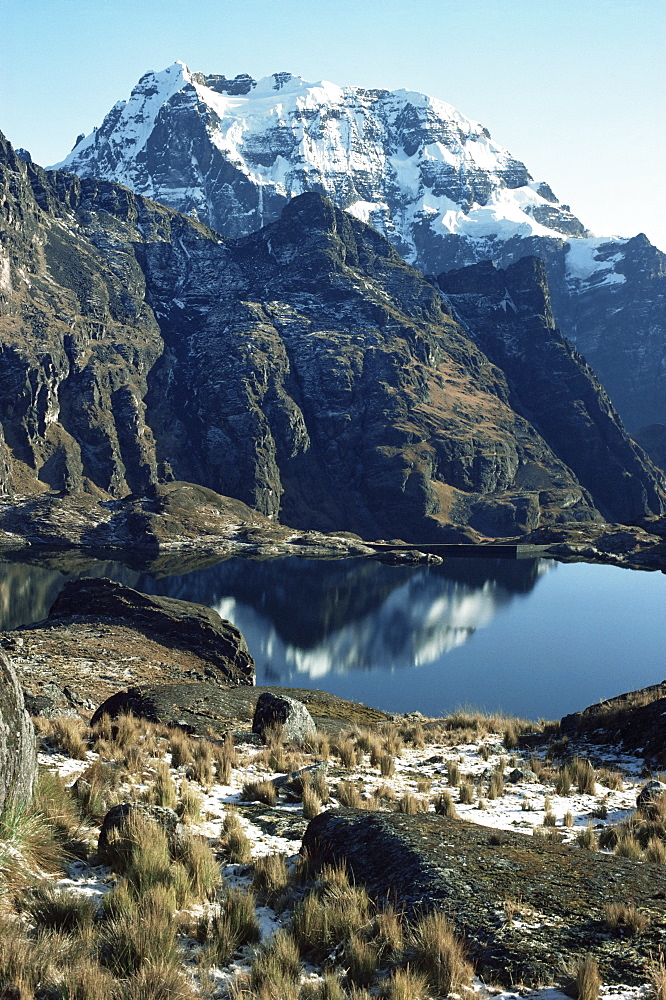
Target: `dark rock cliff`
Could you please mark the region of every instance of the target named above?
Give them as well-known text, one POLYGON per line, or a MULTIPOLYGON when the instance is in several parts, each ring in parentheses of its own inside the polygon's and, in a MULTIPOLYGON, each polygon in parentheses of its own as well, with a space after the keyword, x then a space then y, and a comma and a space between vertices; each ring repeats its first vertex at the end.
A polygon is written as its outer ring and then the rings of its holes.
MULTIPOLYGON (((510 403, 511 391, 504 375, 450 315, 436 287, 404 263, 383 237, 313 193, 287 205, 280 221, 240 240, 225 240, 197 222, 144 199, 115 184, 44 171, 18 158, 4 140, 0 148, 0 338, 0 484, 10 495, 52 489, 104 497, 140 496, 161 478, 191 481, 238 499, 265 514, 300 526, 424 540, 517 534, 554 521, 595 519, 607 499, 583 488, 565 460, 510 403)), ((629 467, 621 429, 603 445, 609 458, 608 480, 620 495, 631 478, 635 513, 661 512, 661 493, 653 468, 632 453, 629 467)), ((585 447, 601 447, 593 433, 585 447)))
POLYGON ((666 257, 642 233, 632 238, 594 237, 545 182, 533 182, 527 167, 492 139, 487 129, 450 106, 423 94, 309 83, 284 72, 258 82, 244 75, 233 80, 191 72, 180 62, 159 73, 145 73, 126 102, 117 103, 97 129, 78 143, 61 166, 83 176, 118 181, 181 212, 193 213, 227 237, 241 237, 278 218, 286 202, 305 191, 319 191, 383 233, 409 263, 432 275, 491 259, 505 268, 527 255, 541 256, 546 266, 557 325, 592 365, 630 431, 666 419, 666 257), (219 100, 224 93, 236 95, 236 101, 219 100))
POLYGON ((640 516, 646 505, 659 504, 661 470, 654 469, 650 483, 641 475, 647 461, 644 453, 626 434, 608 396, 589 366, 555 327, 544 263, 539 258, 526 257, 502 271, 489 261, 440 275, 438 283, 478 346, 504 372, 511 390, 510 402, 514 409, 531 422, 553 449, 575 473, 580 483, 594 496, 598 507, 610 521, 630 521, 640 516), (624 487, 620 493, 617 488, 619 469, 624 472, 624 487))

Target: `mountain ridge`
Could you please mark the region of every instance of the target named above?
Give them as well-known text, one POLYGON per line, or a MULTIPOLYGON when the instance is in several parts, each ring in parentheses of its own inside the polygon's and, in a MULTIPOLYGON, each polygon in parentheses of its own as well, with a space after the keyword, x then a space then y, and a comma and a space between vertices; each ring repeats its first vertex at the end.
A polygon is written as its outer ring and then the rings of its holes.
POLYGON ((178 62, 162 72, 144 74, 127 101, 116 104, 98 130, 82 140, 58 166, 82 175, 112 179, 178 210, 195 215, 227 237, 239 238, 276 219, 287 200, 308 190, 318 191, 383 233, 407 261, 426 273, 435 274, 491 259, 503 268, 532 253, 545 259, 557 324, 593 366, 631 431, 666 419, 666 256, 640 235, 630 238, 593 236, 543 181, 534 182, 525 165, 492 139, 487 129, 444 102, 412 91, 371 90, 325 83, 311 84, 284 72, 256 81, 245 74, 233 79, 191 72, 178 62))
MULTIPOLYGON (((616 521, 664 512, 664 480, 634 445, 630 465, 620 453, 628 438, 604 439, 609 427, 589 421, 588 448, 614 453, 610 485, 597 486, 595 499, 531 424, 510 406, 512 376, 495 366, 452 315, 437 286, 405 263, 385 238, 317 193, 306 194, 286 205, 280 220, 244 238, 226 239, 201 224, 110 182, 45 171, 15 155, 8 143, 0 142, 0 185, 3 228, 0 272, 6 277, 0 298, 0 374, 5 390, 0 398, 0 479, 6 492, 17 494, 49 489, 96 495, 104 505, 132 493, 141 498, 160 480, 186 480, 239 500, 268 517, 314 530, 350 530, 364 536, 450 541, 522 534, 550 523, 600 521, 598 506, 616 521), (621 488, 628 474, 644 488, 639 501, 621 488)), ((571 355, 567 363, 578 373, 580 362, 571 355)))

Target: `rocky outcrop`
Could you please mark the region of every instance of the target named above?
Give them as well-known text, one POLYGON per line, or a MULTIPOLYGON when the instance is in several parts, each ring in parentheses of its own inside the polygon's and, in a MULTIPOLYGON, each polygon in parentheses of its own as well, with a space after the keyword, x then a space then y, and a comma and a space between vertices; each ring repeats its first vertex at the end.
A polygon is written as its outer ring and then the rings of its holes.
POLYGON ((2 643, 15 651, 17 670, 26 693, 37 698, 49 697, 51 683, 71 695, 68 699, 79 714, 86 715, 109 696, 128 686, 148 686, 189 681, 210 682, 214 685, 253 685, 254 663, 239 631, 208 607, 170 598, 150 597, 108 579, 85 579, 69 581, 62 590, 48 618, 40 622, 3 633, 2 643))
POLYGON ((322 691, 279 687, 224 687, 204 681, 183 682, 161 685, 145 685, 115 693, 101 704, 90 721, 92 725, 104 715, 114 718, 121 714, 131 714, 149 721, 180 728, 200 736, 207 736, 212 733, 220 737, 240 722, 253 720, 258 700, 267 696, 301 704, 315 726, 335 733, 352 725, 372 725, 388 719, 386 713, 355 702, 350 702, 322 691))
POLYGON ((213 610, 205 606, 165 597, 149 596, 105 578, 92 578, 67 582, 49 613, 49 623, 56 627, 70 621, 79 623, 88 620, 122 624, 147 635, 157 637, 163 646, 184 649, 205 663, 207 675, 226 683, 253 684, 254 664, 242 634, 229 622, 224 620, 213 610))
POLYGON ((662 470, 666 470, 666 424, 660 423, 656 423, 639 429, 631 434, 634 439, 645 451, 654 463, 662 470))
POLYGON ((5 809, 19 806, 25 806, 30 799, 34 782, 37 774, 37 765, 35 736, 32 724, 25 710, 23 695, 13 666, 3 651, 0 649, 0 813, 5 809))
MULTIPOLYGON (((79 496, 85 531, 73 513, 72 533, 91 545, 144 532, 162 546, 179 539, 196 518, 176 508, 174 496, 155 488, 170 479, 197 484, 240 501, 268 518, 320 531, 352 530, 363 536, 448 541, 519 534, 549 523, 599 519, 595 500, 529 421, 511 409, 507 380, 451 317, 436 288, 400 259, 384 238, 315 193, 287 204, 280 221, 238 241, 226 241, 197 223, 109 183, 44 172, 16 157, 5 142, 0 150, 0 176, 9 280, 1 301, 0 420, 4 435, 4 490, 12 495, 51 488, 79 496), (87 509, 95 499, 107 510, 95 527, 87 509), (133 502, 115 508, 128 493, 133 502)), ((643 513, 660 513, 649 468, 627 467, 612 441, 612 479, 621 495, 629 475, 645 496, 643 513)), ((220 509, 200 492, 191 502, 220 509)))
POLYGON ((589 366, 555 327, 544 262, 529 256, 501 271, 490 261, 438 276, 438 283, 479 348, 504 372, 511 390, 510 400, 513 408, 534 425, 556 454, 574 471, 579 482, 595 497, 596 505, 608 520, 629 523, 640 517, 646 505, 660 507, 665 484, 662 472, 654 467, 646 477, 646 455, 628 438, 610 399, 589 366), (625 488, 617 491, 619 469, 626 470, 625 488))
POLYGON ((588 707, 581 711, 563 717, 560 723, 561 734, 572 738, 583 736, 592 743, 620 747, 644 757, 647 765, 655 769, 666 768, 666 681, 648 687, 625 693, 588 707))
POLYGON ((663 866, 630 861, 569 846, 552 844, 517 833, 492 831, 461 820, 449 820, 431 813, 415 816, 344 809, 324 812, 311 821, 303 839, 303 849, 317 863, 345 862, 357 883, 364 885, 375 899, 394 901, 410 915, 434 908, 446 912, 465 941, 466 947, 481 976, 509 987, 518 982, 534 986, 563 980, 572 957, 591 953, 599 962, 603 982, 643 984, 650 961, 666 929, 666 875, 663 866), (640 937, 620 940, 611 936, 603 914, 608 900, 632 902, 651 922, 640 937), (505 902, 514 903, 516 918, 507 917, 505 902))

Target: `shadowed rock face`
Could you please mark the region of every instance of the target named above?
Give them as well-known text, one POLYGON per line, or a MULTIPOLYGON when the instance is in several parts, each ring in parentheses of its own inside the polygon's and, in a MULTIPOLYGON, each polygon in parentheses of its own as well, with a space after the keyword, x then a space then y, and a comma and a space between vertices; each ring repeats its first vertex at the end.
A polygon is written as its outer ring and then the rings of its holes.
POLYGON ((302 845, 317 865, 345 861, 356 882, 365 885, 374 899, 394 901, 410 914, 441 908, 450 916, 480 974, 509 986, 519 982, 534 986, 550 983, 573 954, 590 953, 598 959, 604 983, 644 983, 646 964, 666 928, 666 875, 662 866, 630 861, 569 846, 548 844, 522 834, 492 831, 460 820, 449 820, 431 813, 414 816, 342 809, 324 812, 309 823, 302 845), (618 940, 610 935, 603 915, 606 902, 630 899, 650 918, 650 927, 639 939, 618 940), (517 901, 520 927, 507 920, 503 905, 506 900, 517 901))
POLYGON ((646 455, 628 438, 608 396, 591 369, 555 327, 543 261, 530 256, 501 271, 490 261, 440 275, 437 281, 480 349, 503 371, 510 386, 512 407, 535 426, 554 451, 569 465, 609 521, 630 521, 640 516, 649 492, 648 504, 659 503, 661 471, 654 468, 650 483, 640 474, 646 465, 646 455), (628 473, 623 491, 617 492, 617 474, 621 466, 628 473))
POLYGON ((22 692, 13 665, 0 649, 0 812, 7 807, 24 805, 29 801, 37 771, 37 765, 35 736, 32 724, 25 710, 22 692))
POLYGON ((541 257, 546 265, 557 324, 593 366, 630 431, 655 422, 666 423, 666 257, 642 233, 631 238, 593 237, 546 183, 534 183, 526 166, 491 139, 487 129, 440 101, 418 93, 308 83, 286 72, 257 83, 246 75, 232 80, 190 72, 178 63, 161 73, 147 73, 136 85, 128 102, 115 105, 97 130, 77 145, 61 165, 83 176, 118 181, 179 211, 192 212, 226 236, 240 237, 278 218, 287 200, 305 191, 318 191, 381 231, 410 263, 431 275, 491 259, 504 268, 531 254, 541 257), (219 102, 218 93, 243 95, 239 101, 219 102), (134 122, 142 121, 140 138, 134 122))
MULTIPOLYGON (((284 210, 281 220, 241 240, 222 240, 203 226, 113 184, 44 171, 19 159, 4 140, 0 148, 1 209, 4 225, 0 303, 0 484, 12 495, 51 488, 106 497, 141 496, 161 477, 193 482, 239 500, 267 516, 304 527, 424 541, 514 535, 547 523, 595 519, 597 502, 529 421, 512 409, 507 379, 449 314, 436 288, 401 260, 383 237, 313 193, 294 200, 284 210)), ((661 511, 661 495, 651 467, 616 456, 610 478, 621 495, 628 474, 643 484, 643 513, 661 511)))
POLYGON ((593 744, 620 746, 645 758, 646 766, 662 770, 666 763, 666 680, 649 687, 625 693, 590 706, 581 711, 563 717, 560 724, 562 733, 567 736, 574 737, 582 735, 593 744))

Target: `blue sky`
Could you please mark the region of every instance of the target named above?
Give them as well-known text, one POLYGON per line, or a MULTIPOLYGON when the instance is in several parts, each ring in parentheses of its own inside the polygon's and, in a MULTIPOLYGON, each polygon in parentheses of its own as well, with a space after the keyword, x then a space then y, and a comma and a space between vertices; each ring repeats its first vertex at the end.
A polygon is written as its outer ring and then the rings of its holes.
POLYGON ((535 179, 545 179, 590 228, 602 234, 634 235, 641 230, 666 251, 666 200, 663 194, 664 132, 666 104, 666 0, 333 0, 67 0, 0 0, 0 128, 15 145, 28 148, 38 163, 57 162, 69 151, 78 133, 90 131, 118 99, 124 98, 146 70, 161 69, 181 58, 192 69, 232 76, 245 71, 257 78, 284 69, 314 81, 326 78, 340 84, 420 90, 446 100, 488 127, 495 138, 526 163, 535 179))

